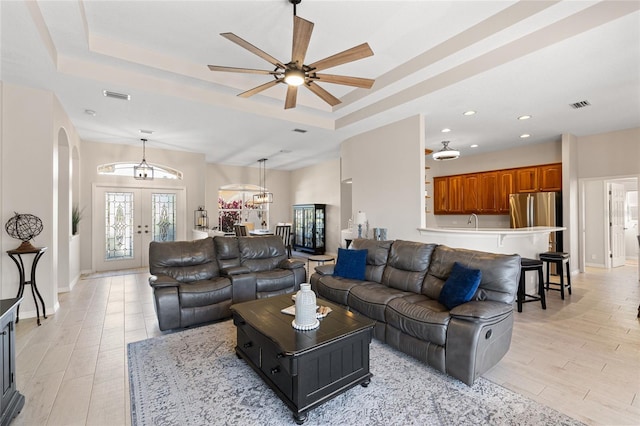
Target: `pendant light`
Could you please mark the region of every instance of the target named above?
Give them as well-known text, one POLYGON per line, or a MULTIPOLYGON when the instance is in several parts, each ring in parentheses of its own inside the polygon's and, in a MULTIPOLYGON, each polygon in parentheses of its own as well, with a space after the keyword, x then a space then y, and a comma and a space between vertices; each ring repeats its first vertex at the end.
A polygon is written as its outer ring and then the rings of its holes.
POLYGON ((138 180, 154 180, 154 172, 153 167, 148 165, 145 158, 145 151, 146 147, 145 147, 147 139, 140 139, 143 143, 143 154, 142 161, 136 166, 134 166, 134 178, 138 180))
POLYGON ((267 192, 266 187, 266 158, 263 158, 257 161, 260 163, 259 175, 260 183, 260 192, 253 195, 253 204, 265 204, 273 202, 273 195, 271 192, 267 192))
POLYGON ((442 161, 443 160, 451 160, 459 158, 460 152, 451 148, 447 145, 451 142, 447 141, 442 141, 443 147, 442 149, 433 153, 432 156, 434 160, 442 161))

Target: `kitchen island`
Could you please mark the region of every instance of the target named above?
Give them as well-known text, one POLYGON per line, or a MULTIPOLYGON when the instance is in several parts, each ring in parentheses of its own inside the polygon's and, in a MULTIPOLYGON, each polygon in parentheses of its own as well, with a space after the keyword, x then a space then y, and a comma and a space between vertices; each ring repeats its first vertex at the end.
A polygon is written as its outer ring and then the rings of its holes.
MULTIPOLYGON (((537 226, 522 228, 484 228, 464 227, 418 228, 424 242, 442 244, 456 248, 464 248, 502 254, 518 254, 522 257, 534 259, 538 259, 539 254, 550 250, 550 232, 565 231, 566 227, 555 227, 537 226)), ((526 292, 530 294, 537 293, 537 283, 534 274, 528 274, 525 284, 526 292)))
POLYGON ((522 257, 537 259, 539 253, 549 251, 549 236, 551 232, 564 231, 566 227, 555 227, 538 226, 523 228, 482 228, 466 227, 418 228, 424 242, 443 244, 451 247, 462 248, 505 254, 518 254, 522 257))

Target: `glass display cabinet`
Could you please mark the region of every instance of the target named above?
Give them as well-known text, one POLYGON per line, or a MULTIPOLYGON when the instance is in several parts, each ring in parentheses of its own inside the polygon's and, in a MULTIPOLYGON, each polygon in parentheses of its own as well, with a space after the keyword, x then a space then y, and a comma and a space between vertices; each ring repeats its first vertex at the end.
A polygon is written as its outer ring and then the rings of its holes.
POLYGON ((325 204, 301 204, 293 206, 293 220, 294 242, 293 244, 294 250, 314 254, 325 254, 325 204))

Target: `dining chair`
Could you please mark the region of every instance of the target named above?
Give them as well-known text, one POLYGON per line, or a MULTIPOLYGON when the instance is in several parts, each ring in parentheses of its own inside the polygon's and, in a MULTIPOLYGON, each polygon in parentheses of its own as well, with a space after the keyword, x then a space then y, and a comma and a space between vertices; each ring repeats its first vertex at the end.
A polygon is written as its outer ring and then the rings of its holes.
POLYGON ((247 227, 243 225, 234 225, 234 228, 236 236, 248 236, 247 227))
POLYGON ((292 244, 291 225, 277 225, 275 228, 275 234, 281 237, 286 248, 288 253, 288 258, 291 258, 292 254, 292 244))

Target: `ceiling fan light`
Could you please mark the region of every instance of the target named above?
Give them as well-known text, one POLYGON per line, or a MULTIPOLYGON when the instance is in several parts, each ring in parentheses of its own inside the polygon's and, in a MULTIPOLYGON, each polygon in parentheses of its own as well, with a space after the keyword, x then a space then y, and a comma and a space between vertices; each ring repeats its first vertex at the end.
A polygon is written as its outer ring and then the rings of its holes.
POLYGON ((285 75, 284 80, 288 85, 293 86, 299 86, 303 84, 305 80, 305 76, 302 71, 294 68, 285 70, 285 75))
POLYGON ((439 161, 456 159, 460 156, 460 152, 448 147, 449 141, 442 141, 443 147, 441 150, 437 151, 432 154, 432 158, 439 161))

